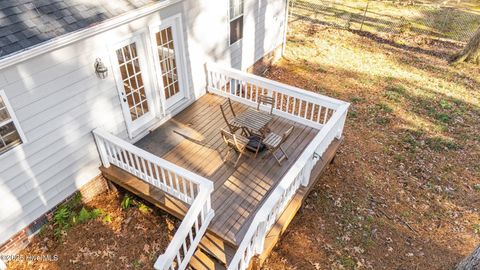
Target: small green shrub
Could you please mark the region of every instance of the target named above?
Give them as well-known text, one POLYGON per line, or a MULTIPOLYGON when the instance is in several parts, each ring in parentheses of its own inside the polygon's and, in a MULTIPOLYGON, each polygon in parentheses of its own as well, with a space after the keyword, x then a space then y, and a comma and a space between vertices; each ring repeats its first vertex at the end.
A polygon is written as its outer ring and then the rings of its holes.
POLYGON ((121 208, 125 210, 129 208, 132 204, 132 199, 129 195, 125 195, 121 203, 121 208))
POLYGON ((83 206, 79 213, 77 218, 79 223, 84 223, 91 219, 92 217, 91 213, 86 209, 83 206))
POLYGON ((140 203, 138 207, 139 211, 143 213, 147 213, 152 210, 149 207, 142 203, 140 203))
POLYGON ((53 216, 54 234, 56 237, 60 237, 63 232, 71 226, 72 213, 68 206, 66 205, 62 205, 54 212, 53 216))

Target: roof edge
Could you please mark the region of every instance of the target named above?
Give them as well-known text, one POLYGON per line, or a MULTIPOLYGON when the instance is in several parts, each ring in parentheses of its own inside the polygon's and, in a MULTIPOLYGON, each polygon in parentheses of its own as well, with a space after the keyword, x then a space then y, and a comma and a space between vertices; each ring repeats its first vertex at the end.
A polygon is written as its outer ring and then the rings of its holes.
POLYGON ((167 0, 137 9, 99 23, 88 27, 87 28, 68 33, 39 44, 6 56, 5 58, 0 58, 0 70, 25 61, 40 55, 54 50, 106 31, 107 31, 116 27, 135 20, 182 1, 184 0, 167 0))

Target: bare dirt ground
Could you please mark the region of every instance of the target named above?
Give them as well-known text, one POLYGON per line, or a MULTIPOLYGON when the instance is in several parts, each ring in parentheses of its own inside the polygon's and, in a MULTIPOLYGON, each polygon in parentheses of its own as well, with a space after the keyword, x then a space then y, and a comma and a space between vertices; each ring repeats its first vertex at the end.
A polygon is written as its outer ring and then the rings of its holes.
POLYGON ((175 220, 162 212, 154 210, 141 202, 132 198, 128 208, 124 209, 120 206, 124 196, 114 192, 108 192, 99 195, 93 200, 85 204, 78 204, 68 209, 72 213, 68 222, 72 223, 72 218, 77 218, 75 224, 70 224, 71 228, 65 229, 59 237, 55 232, 56 226, 53 220, 35 237, 33 242, 19 254, 25 256, 46 255, 52 256, 37 260, 21 260, 8 262, 8 269, 43 269, 47 270, 66 269, 86 269, 90 270, 103 269, 151 269, 158 256, 163 253, 171 239, 177 225, 175 220), (95 209, 101 209, 101 214, 84 222, 78 220, 80 216, 79 212, 82 207, 91 212, 95 209))
POLYGON ((264 266, 264 269, 450 269, 480 242, 480 87, 480 67, 466 64, 451 68, 446 60, 462 47, 458 44, 418 35, 376 35, 363 32, 342 30, 296 21, 291 24, 285 58, 269 69, 265 76, 302 88, 351 102, 344 134, 345 140, 338 153, 335 162, 328 168, 264 266))

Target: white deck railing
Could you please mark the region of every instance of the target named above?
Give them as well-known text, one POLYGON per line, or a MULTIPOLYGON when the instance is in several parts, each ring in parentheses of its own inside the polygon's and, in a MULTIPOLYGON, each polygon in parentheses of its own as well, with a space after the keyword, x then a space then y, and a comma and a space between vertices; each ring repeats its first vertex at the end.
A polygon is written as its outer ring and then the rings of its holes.
POLYGON ((103 166, 108 167, 112 164, 132 174, 178 199, 190 205, 186 214, 164 254, 160 255, 154 265, 155 269, 185 269, 187 266, 207 228, 214 215, 214 211, 211 207, 211 194, 214 188, 211 181, 154 155, 143 150, 101 129, 95 129, 93 132, 94 136, 103 166))
POLYGON ((206 67, 207 71, 208 91, 215 94, 223 96, 250 106, 257 106, 257 100, 259 95, 267 95, 275 98, 273 113, 279 116, 302 123, 302 124, 318 128, 326 124, 333 114, 336 109, 345 102, 324 96, 308 91, 251 74, 231 68, 222 67, 216 64, 208 63, 206 67))
POLYGON ((213 93, 225 96, 250 106, 256 106, 256 100, 259 94, 264 94, 275 97, 274 113, 278 115, 312 127, 320 128, 319 132, 312 141, 270 194, 255 215, 228 268, 230 270, 242 270, 247 269, 252 258, 263 252, 265 238, 270 230, 301 186, 308 186, 311 172, 315 164, 335 139, 341 137, 349 105, 345 102, 320 95, 229 68, 223 68, 209 63, 207 67, 208 79, 208 90, 213 93))

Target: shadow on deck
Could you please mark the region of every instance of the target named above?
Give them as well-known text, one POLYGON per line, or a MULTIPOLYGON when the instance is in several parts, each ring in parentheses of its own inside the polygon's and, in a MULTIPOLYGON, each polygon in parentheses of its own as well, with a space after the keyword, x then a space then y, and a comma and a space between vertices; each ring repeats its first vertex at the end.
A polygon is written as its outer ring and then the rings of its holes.
MULTIPOLYGON (((285 148, 289 157, 280 167, 273 157, 262 153, 255 159, 247 157, 243 157, 236 169, 231 162, 222 162, 228 149, 220 135, 220 128, 227 128, 218 106, 226 100, 225 98, 211 94, 206 94, 187 108, 135 144, 138 147, 213 181, 215 189, 212 195, 212 206, 216 214, 209 227, 211 231, 223 239, 236 246, 242 240, 251 219, 269 193, 277 184, 317 133, 316 129, 276 116, 270 125, 273 132, 280 134, 293 125, 295 130, 285 144, 285 148)), ((249 107, 233 101, 234 111, 240 113, 249 107)))

